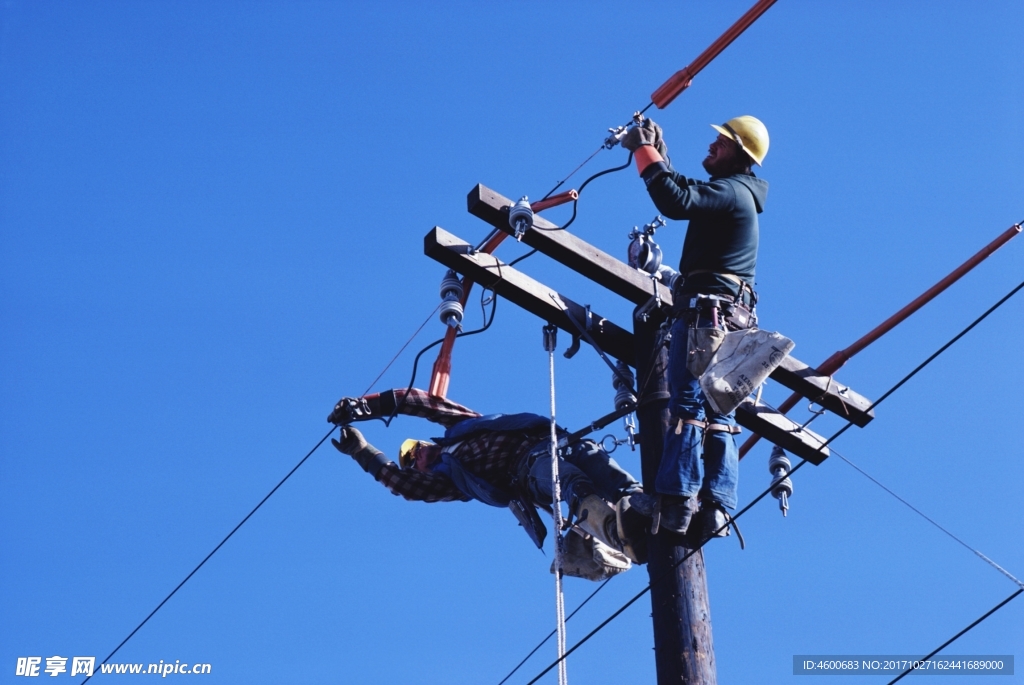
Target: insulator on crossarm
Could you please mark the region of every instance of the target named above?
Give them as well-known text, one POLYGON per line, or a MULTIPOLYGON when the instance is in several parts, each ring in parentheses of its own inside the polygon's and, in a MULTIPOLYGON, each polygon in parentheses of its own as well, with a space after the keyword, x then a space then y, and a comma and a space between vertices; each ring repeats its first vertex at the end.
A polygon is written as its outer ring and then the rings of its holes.
POLYGON ((449 270, 442 280, 440 287, 440 293, 442 301, 439 311, 441 322, 457 330, 461 324, 464 312, 461 301, 464 291, 462 283, 454 270, 449 270))
POLYGON ((440 318, 443 323, 453 328, 459 328, 463 318, 463 305, 457 300, 446 300, 441 305, 439 312, 440 318))
POLYGON ((620 360, 616 362, 616 373, 613 373, 612 383, 613 387, 616 391, 614 402, 616 409, 621 409, 629 404, 635 404, 637 399, 632 391, 632 387, 635 381, 634 375, 628 365, 624 362, 620 360))
POLYGON ((789 507, 788 500, 793 492, 793 484, 788 475, 791 469, 791 463, 782 448, 776 445, 772 450, 769 460, 769 472, 773 475, 771 493, 779 502, 780 509, 785 517, 789 507))
POLYGON ((527 197, 525 195, 509 209, 509 221, 510 227, 514 229, 515 233, 514 237, 518 242, 527 230, 533 226, 534 218, 534 213, 527 197))
POLYGON ((440 296, 442 300, 454 299, 461 300, 464 291, 462 283, 457 274, 454 270, 448 270, 440 285, 440 296))

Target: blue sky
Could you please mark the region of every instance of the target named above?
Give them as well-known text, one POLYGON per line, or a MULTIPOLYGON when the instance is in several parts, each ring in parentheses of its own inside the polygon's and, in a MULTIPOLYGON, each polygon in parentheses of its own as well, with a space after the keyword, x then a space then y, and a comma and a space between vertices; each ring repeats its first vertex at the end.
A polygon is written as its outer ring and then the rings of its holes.
MULTIPOLYGON (((422 255, 422 238, 435 224, 476 243, 488 227, 465 211, 465 193, 480 182, 510 197, 539 197, 601 144, 606 129, 623 121, 749 7, 746 1, 555 4, 36 2, 3 0, 0 23, 0 673, 12 680, 18 656, 106 656, 328 430, 324 418, 340 395, 361 394, 436 305, 443 267, 422 255)), ((714 124, 747 112, 767 123, 773 143, 760 175, 770 181, 758 267, 761 323, 794 339, 794 356, 813 365, 851 343, 1024 216, 1024 64, 1018 48, 1024 8, 1018 3, 780 1, 664 111, 655 110, 677 169, 697 176, 714 124)), ((396 499, 328 445, 315 454, 112 661, 211 663, 209 682, 497 683, 554 626, 553 585, 548 563, 505 512, 475 504, 424 505, 396 499)), ((793 654, 924 654, 1013 592, 1014 584, 835 458, 797 473, 789 518, 769 498, 742 518, 747 550, 731 539, 713 542, 706 553, 718 674, 722 682, 790 683, 793 654)), ((1017 296, 878 408, 873 424, 843 434, 836 449, 1019 578, 1024 572, 1020 391, 1024 296, 1017 296)), ((1015 239, 909 321, 850 362, 836 377, 874 399, 1023 279, 1024 238, 1015 239)), ((547 411, 547 365, 538 320, 501 300, 492 330, 457 344, 450 397, 481 411, 547 411)), ((575 682, 653 682, 649 604, 644 598, 570 658, 567 672, 575 682)), ((628 231, 657 213, 632 170, 603 177, 585 190, 572 231, 609 253, 625 256, 628 231)), ((556 367, 559 421, 573 428, 613 409, 607 367, 587 348, 556 367)), ((521 264, 524 271, 626 327, 631 307, 541 255, 521 264)), ((1016 600, 955 644, 951 654, 1024 654, 1023 600, 1016 600)), ((647 583, 640 568, 616 579, 568 624, 569 642, 579 638, 647 583)), ((367 438, 392 455, 403 438, 436 435, 429 423, 409 419, 367 427, 367 438)), ((375 388, 408 384, 414 352, 444 332, 435 317, 375 388)), ((740 500, 745 503, 769 484, 764 443, 743 461, 740 500)), ((685 225, 672 222, 657 237, 675 262, 685 225)), ((574 181, 625 160, 618 149, 600 153, 574 181)), ((518 674, 525 683, 554 657, 549 644, 518 674)), ((589 582, 569 579, 566 602, 571 609, 593 589, 589 582)), ((638 454, 617 452, 623 466, 639 474, 638 454)), ((481 321, 475 294, 466 310, 468 326, 481 321)), ((815 429, 828 435, 842 424, 827 417, 815 429)), ((498 255, 511 261, 523 247, 503 244, 498 255)), ((769 385, 765 398, 779 402, 787 393, 769 385)), ((428 352, 417 381, 424 385, 433 354, 428 352)), ((558 224, 569 216, 563 207, 545 214, 558 224)))

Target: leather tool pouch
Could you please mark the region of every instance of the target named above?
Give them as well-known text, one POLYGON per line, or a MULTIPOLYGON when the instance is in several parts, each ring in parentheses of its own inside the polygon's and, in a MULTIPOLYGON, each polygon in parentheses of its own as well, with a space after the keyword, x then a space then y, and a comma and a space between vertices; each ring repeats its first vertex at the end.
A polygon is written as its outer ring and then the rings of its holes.
POLYGON ((724 320, 727 328, 731 331, 745 330, 756 326, 757 321, 756 316, 752 310, 745 305, 738 303, 733 303, 731 307, 731 311, 725 315, 724 320))

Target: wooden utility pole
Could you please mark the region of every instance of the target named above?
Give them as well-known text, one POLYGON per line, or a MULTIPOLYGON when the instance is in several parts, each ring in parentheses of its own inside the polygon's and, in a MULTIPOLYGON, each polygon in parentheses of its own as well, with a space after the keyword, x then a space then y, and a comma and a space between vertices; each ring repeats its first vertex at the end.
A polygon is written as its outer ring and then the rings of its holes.
MULTIPOLYGON (((648 535, 648 572, 651 583, 651 597, 657 679, 658 685, 714 685, 717 681, 703 551, 691 549, 683 538, 666 532, 648 535)), ((669 425, 668 386, 666 378, 667 352, 658 335, 658 327, 663 317, 651 317, 646 322, 634 320, 637 382, 643 384, 640 393, 649 399, 637 407, 643 483, 654 484, 661 460, 665 437, 669 425)))
MULTIPOLYGON (((662 284, 537 215, 532 226, 522 237, 523 242, 649 312, 647 318, 634 317, 632 333, 437 226, 424 237, 424 251, 430 257, 577 338, 582 325, 593 342, 607 354, 637 369, 639 404, 637 410, 643 480, 652 494, 669 422, 665 348, 659 340, 658 329, 664 318, 663 310, 672 303, 671 293, 662 284)), ((648 572, 652 583, 651 596, 658 684, 715 685, 716 674, 704 562, 701 550, 691 554, 693 541, 665 531, 648 536, 648 572)), ((872 421, 871 402, 843 384, 790 356, 771 374, 771 379, 861 427, 872 421)), ((819 464, 830 455, 823 438, 771 408, 748 399, 736 409, 737 423, 801 458, 819 464)), ((507 212, 513 201, 479 185, 468 196, 469 211, 501 231, 512 233, 507 212)))

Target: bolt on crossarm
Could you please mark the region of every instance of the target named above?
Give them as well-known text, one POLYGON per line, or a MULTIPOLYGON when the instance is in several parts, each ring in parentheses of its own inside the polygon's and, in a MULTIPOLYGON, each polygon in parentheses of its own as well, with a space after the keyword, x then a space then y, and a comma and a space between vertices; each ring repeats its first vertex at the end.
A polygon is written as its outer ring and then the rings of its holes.
MULTIPOLYGON (((1022 231, 1022 224, 1018 223, 1011 226, 978 252, 933 286, 871 331, 843 350, 838 351, 817 367, 818 372, 825 376, 831 376, 851 358, 901 323, 978 265, 1003 245, 1022 231)), ((784 414, 794 407, 800 399, 800 395, 794 393, 778 407, 778 411, 784 414)), ((740 448, 739 453, 741 460, 759 440, 760 436, 753 434, 740 448)))

